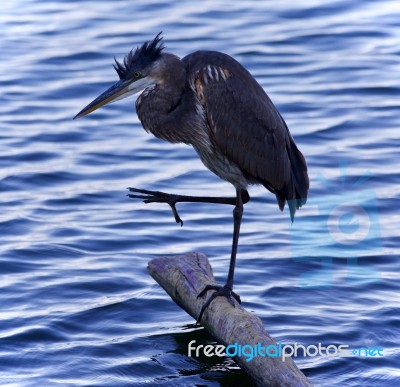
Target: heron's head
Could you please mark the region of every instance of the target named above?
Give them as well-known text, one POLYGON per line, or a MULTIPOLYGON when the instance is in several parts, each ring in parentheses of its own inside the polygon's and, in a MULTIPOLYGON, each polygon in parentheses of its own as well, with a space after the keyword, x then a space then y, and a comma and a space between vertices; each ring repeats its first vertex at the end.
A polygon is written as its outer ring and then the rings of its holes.
POLYGON ((161 32, 152 40, 145 43, 140 47, 135 50, 130 51, 123 61, 119 62, 115 59, 114 67, 119 76, 120 80, 109 88, 79 112, 73 119, 87 115, 101 107, 112 102, 119 100, 136 93, 158 82, 155 71, 157 62, 161 59, 162 51, 164 48, 162 41, 161 32))

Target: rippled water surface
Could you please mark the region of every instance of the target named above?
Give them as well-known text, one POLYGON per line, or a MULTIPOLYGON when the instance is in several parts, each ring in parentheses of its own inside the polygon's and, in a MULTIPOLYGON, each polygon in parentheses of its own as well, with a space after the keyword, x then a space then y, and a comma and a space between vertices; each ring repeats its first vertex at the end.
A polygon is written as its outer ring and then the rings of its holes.
POLYGON ((17 0, 0 4, 0 198, 1 202, 0 223, 0 386, 31 386, 250 385, 250 381, 228 358, 187 357, 187 344, 194 339, 201 343, 214 343, 213 339, 176 305, 146 273, 147 262, 155 256, 200 251, 208 255, 220 283, 227 275, 232 223, 230 207, 188 204, 179 206, 184 228, 175 225, 168 206, 148 205, 126 198, 126 187, 131 186, 190 194, 231 195, 234 189, 208 172, 190 147, 165 143, 143 132, 133 108, 134 97, 109 106, 82 120, 71 120, 78 111, 118 78, 112 67, 113 57, 122 58, 128 51, 163 30, 167 49, 181 57, 197 49, 221 50, 235 57, 254 75, 280 109, 308 162, 311 187, 309 200, 291 226, 287 210, 281 214, 273 196, 262 187, 251 187, 252 200, 245 208, 236 273, 235 290, 242 295, 243 305, 260 316, 271 335, 281 342, 382 348, 384 356, 300 357, 295 361, 315 386, 400 386, 399 357, 399 284, 400 115, 399 104, 400 4, 396 1, 253 1, 231 2, 209 1, 59 1, 17 0))

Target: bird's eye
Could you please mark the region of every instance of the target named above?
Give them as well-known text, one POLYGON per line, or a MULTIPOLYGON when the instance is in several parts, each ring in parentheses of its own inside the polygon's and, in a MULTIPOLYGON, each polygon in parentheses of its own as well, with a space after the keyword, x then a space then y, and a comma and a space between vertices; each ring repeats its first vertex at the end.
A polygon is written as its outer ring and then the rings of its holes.
POLYGON ((141 73, 139 72, 134 72, 134 76, 135 78, 139 78, 141 75, 141 73))

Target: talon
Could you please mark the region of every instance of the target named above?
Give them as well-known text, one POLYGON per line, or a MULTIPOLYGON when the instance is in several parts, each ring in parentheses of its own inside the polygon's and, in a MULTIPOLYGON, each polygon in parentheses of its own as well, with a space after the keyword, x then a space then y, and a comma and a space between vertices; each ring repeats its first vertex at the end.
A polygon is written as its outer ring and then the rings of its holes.
POLYGON ((199 325, 202 318, 204 312, 210 304, 216 297, 220 296, 224 296, 230 303, 234 308, 235 306, 234 298, 240 305, 241 301, 239 295, 232 291, 232 289, 226 285, 222 286, 214 285, 208 285, 198 294, 197 298, 201 297, 209 290, 216 290, 206 301, 202 307, 198 318, 195 324, 199 325))
POLYGON ((218 285, 206 285, 202 291, 198 294, 197 298, 203 297, 209 289, 210 290, 218 290, 222 287, 218 285))
POLYGON ((138 195, 128 194, 126 195, 130 198, 140 199, 144 199, 142 200, 144 201, 149 199, 149 196, 142 195, 138 195))
POLYGON ((182 228, 183 222, 178 213, 175 206, 178 198, 178 196, 173 194, 169 194, 159 191, 152 191, 143 189, 139 189, 131 187, 127 187, 130 192, 134 192, 134 194, 126 194, 130 198, 137 199, 141 199, 145 204, 152 203, 167 203, 171 208, 176 223, 180 224, 182 228))
POLYGON ((183 222, 178 213, 175 206, 175 203, 168 203, 172 210, 176 223, 180 223, 181 227, 183 226, 183 222))

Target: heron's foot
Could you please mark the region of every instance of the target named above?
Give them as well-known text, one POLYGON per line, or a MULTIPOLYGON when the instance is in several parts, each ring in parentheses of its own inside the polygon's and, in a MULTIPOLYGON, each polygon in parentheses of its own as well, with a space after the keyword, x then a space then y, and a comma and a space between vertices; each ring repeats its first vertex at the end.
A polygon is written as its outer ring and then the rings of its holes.
POLYGON ((216 297, 220 296, 224 296, 230 303, 235 308, 235 299, 240 305, 241 301, 240 296, 234 292, 231 287, 226 284, 224 286, 214 285, 208 285, 198 294, 197 298, 204 296, 208 290, 216 290, 206 301, 203 305, 196 323, 200 324, 201 319, 205 310, 216 297))
POLYGON ((129 187, 128 189, 130 192, 134 192, 134 194, 128 194, 127 197, 138 199, 142 199, 144 203, 167 203, 171 207, 176 223, 180 223, 182 227, 183 222, 178 213, 175 206, 181 195, 170 194, 158 191, 153 191, 129 187))

